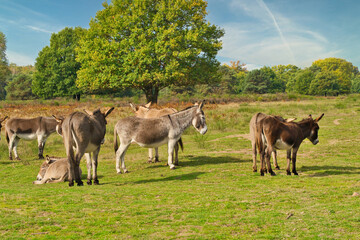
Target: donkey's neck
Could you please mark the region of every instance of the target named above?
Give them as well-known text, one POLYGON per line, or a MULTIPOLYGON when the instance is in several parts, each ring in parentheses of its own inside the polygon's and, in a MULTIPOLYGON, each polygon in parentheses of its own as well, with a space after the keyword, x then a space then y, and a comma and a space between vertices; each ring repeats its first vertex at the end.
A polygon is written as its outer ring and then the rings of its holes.
POLYGON ((185 129, 189 127, 191 124, 196 111, 197 107, 191 107, 191 108, 184 110, 178 112, 170 115, 169 116, 171 120, 171 121, 175 121, 179 126, 181 132, 185 131, 185 129))

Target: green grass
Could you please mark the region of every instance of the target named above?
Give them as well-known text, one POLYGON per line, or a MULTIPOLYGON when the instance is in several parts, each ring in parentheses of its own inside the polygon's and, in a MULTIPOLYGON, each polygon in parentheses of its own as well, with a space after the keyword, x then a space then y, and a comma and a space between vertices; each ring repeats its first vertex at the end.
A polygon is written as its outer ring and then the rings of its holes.
MULTIPOLYGON (((172 171, 166 165, 166 146, 160 148, 160 163, 147 164, 147 150, 134 145, 128 149, 125 160, 129 174, 116 175, 113 145, 113 128, 118 118, 132 114, 129 108, 117 108, 109 117, 106 140, 101 150, 98 170, 100 186, 68 187, 68 183, 33 185, 41 163, 37 156, 36 142, 20 141, 18 149, 22 161, 9 161, 4 131, 0 143, 0 239, 7 239, 289 239, 358 239, 360 235, 360 197, 352 197, 353 192, 360 192, 359 134, 360 130, 360 98, 357 94, 346 97, 309 99, 301 101, 257 102, 205 106, 204 111, 207 117, 208 133, 202 137, 193 129, 187 130, 183 136, 184 151, 179 154, 180 167, 172 171), (315 146, 305 139, 298 153, 297 169, 300 176, 287 176, 285 170, 286 165, 285 152, 279 152, 278 162, 281 168, 274 177, 252 172, 252 162, 250 142, 247 138, 250 118, 258 111, 300 119, 312 114, 314 118, 325 112, 324 118, 320 121, 319 144, 315 146)), ((45 155, 66 156, 61 137, 55 134, 50 136, 45 147, 45 155)), ((83 158, 81 165, 84 179, 86 172, 86 165, 83 158)), ((88 108, 100 106, 95 103, 88 108)), ((103 102, 107 107, 112 102, 103 102)))

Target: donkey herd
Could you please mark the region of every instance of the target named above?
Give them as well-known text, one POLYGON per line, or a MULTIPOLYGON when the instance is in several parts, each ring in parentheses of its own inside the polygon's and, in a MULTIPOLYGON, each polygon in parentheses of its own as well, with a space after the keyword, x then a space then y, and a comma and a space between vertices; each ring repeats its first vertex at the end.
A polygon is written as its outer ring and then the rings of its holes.
MULTIPOLYGON (((79 187, 83 184, 81 177, 80 161, 84 154, 87 162, 87 184, 99 184, 97 175, 98 157, 101 145, 104 144, 107 123, 106 118, 114 109, 113 107, 103 112, 99 109, 92 112, 85 110, 85 112, 75 112, 65 117, 56 116, 48 117, 40 117, 29 119, 11 118, 6 121, 5 128, 5 133, 9 151, 9 159, 13 160, 12 151, 18 161, 20 159, 16 149, 20 139, 38 141, 38 155, 40 159, 44 159, 43 152, 47 138, 56 131, 63 139, 67 157, 63 158, 46 156, 46 160, 42 164, 36 180, 33 184, 39 184, 69 181, 69 186, 74 186, 74 179, 79 187)), ((159 160, 158 147, 167 143, 168 149, 168 158, 167 165, 173 170, 178 163, 178 153, 179 147, 183 148, 182 134, 191 124, 200 134, 204 134, 208 131, 203 110, 204 101, 180 111, 172 108, 158 109, 150 107, 151 103, 141 106, 130 105, 136 115, 121 119, 116 124, 114 130, 114 145, 117 173, 128 172, 125 165, 125 155, 130 144, 134 142, 142 147, 149 148, 149 163, 153 160, 152 148, 155 148, 155 162, 159 160)), ((253 158, 253 171, 257 172, 256 156, 259 151, 261 167, 260 172, 262 177, 268 171, 271 175, 275 175, 270 163, 270 157, 273 156, 275 169, 279 169, 277 162, 276 150, 287 150, 287 166, 286 171, 288 175, 298 175, 296 168, 296 155, 302 141, 307 138, 315 145, 319 142, 318 138, 319 122, 324 114, 314 119, 310 116, 298 122, 294 122, 295 118, 285 119, 279 116, 272 116, 257 112, 250 121, 250 134, 253 158), (292 164, 292 171, 290 171, 290 160, 292 164)), ((8 117, 0 118, 0 132, 3 123, 8 117)))

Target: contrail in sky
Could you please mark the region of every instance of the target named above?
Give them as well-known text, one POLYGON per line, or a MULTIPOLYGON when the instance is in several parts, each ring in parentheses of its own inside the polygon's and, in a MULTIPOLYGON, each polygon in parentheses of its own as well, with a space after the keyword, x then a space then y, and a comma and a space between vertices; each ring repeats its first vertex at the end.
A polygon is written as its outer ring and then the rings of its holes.
POLYGON ((283 35, 283 34, 274 16, 263 0, 257 0, 257 1, 259 4, 261 6, 266 10, 272 19, 275 27, 277 30, 281 39, 288 50, 293 62, 295 63, 295 58, 293 53, 288 43, 283 35))

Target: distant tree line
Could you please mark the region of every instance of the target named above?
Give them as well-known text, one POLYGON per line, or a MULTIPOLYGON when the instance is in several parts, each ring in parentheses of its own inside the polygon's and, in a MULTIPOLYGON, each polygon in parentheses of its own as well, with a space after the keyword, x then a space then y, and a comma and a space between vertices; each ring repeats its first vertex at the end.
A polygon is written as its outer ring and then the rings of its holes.
POLYGON ((296 93, 310 95, 334 95, 360 92, 360 77, 358 68, 346 60, 337 58, 328 58, 315 61, 310 67, 302 69, 294 65, 265 66, 259 69, 249 71, 240 60, 221 65, 216 58, 217 52, 222 48, 220 39, 224 34, 224 30, 205 21, 207 3, 203 0, 181 1, 171 4, 167 1, 137 0, 112 0, 110 4, 104 3, 104 10, 98 11, 95 18, 91 20, 89 29, 67 27, 57 33, 53 33, 50 39, 50 45, 43 48, 39 53, 34 66, 19 67, 14 64, 8 64, 5 54, 6 48, 6 39, 4 34, 0 32, 0 99, 25 99, 38 98, 49 99, 57 97, 72 96, 79 98, 80 94, 110 94, 120 96, 131 96, 135 94, 144 93, 148 101, 156 102, 161 89, 167 88, 174 93, 189 94, 232 94, 296 93))

